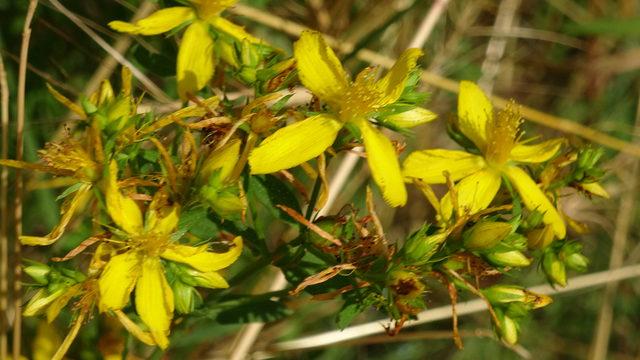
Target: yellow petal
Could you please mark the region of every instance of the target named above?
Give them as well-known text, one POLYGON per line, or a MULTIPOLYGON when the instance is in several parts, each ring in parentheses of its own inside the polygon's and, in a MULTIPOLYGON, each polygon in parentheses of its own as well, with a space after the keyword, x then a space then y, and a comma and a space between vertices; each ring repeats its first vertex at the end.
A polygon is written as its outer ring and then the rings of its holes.
POLYGON ((294 43, 294 55, 297 62, 299 77, 302 83, 317 96, 324 101, 334 104, 340 103, 341 97, 349 86, 348 80, 348 76, 334 52, 326 43, 322 36, 318 32, 312 31, 304 31, 299 40, 294 43))
POLYGON ((443 173, 447 171, 452 181, 457 181, 480 170, 486 166, 482 157, 462 151, 439 149, 412 152, 406 159, 403 164, 403 174, 405 178, 410 178, 419 179, 429 184, 442 184, 446 183, 446 179, 443 173))
POLYGON ((493 106, 485 94, 475 83, 463 80, 460 84, 460 89, 458 103, 458 125, 462 133, 475 143, 478 148, 483 150, 486 144, 486 131, 487 123, 493 119, 493 106))
POLYGON ((511 150, 510 159, 518 162, 535 163, 545 162, 551 158, 557 153, 564 141, 565 140, 559 138, 557 139, 553 139, 539 143, 540 144, 530 145, 518 144, 511 150))
MULTIPOLYGON (((486 209, 494 198, 501 185, 501 177, 499 173, 489 168, 485 168, 470 175, 461 180, 455 187, 459 209, 464 213, 469 214, 474 214, 481 210, 486 209)), ((453 211, 453 205, 451 199, 451 194, 447 193, 441 200, 441 214, 444 219, 449 219, 453 211)))
POLYGON ((142 264, 141 274, 137 282, 135 296, 136 310, 142 321, 146 324, 150 331, 151 335, 160 348, 165 349, 170 345, 168 338, 171 321, 173 317, 174 305, 173 293, 167 281, 159 258, 155 257, 146 257, 142 264))
POLYGON ((177 61, 177 69, 178 91, 182 101, 188 98, 187 94, 195 95, 198 91, 204 87, 213 76, 215 66, 214 51, 214 43, 209 32, 209 24, 201 21, 194 21, 185 32, 180 45, 177 61))
POLYGON ((143 19, 139 20, 133 24, 121 21, 113 21, 108 24, 114 30, 133 34, 148 35, 154 35, 167 32, 185 22, 195 18, 195 13, 190 7, 170 7, 155 12, 143 19))
POLYGON ((253 43, 259 43, 263 41, 253 36, 245 31, 243 27, 235 24, 219 16, 217 16, 208 21, 212 26, 221 31, 233 37, 239 41, 247 40, 253 43))
POLYGON ((392 207, 403 206, 406 202, 407 198, 407 194, 395 149, 393 145, 389 139, 376 129, 365 119, 357 119, 355 122, 362 134, 366 151, 368 164, 374 180, 379 187, 386 202, 392 207))
POLYGON ((242 252, 242 237, 237 237, 233 240, 234 244, 226 253, 216 253, 208 251, 206 247, 196 247, 184 245, 171 245, 162 253, 161 257, 173 261, 187 264, 199 271, 204 273, 219 270, 227 267, 237 260, 242 252))
POLYGON ((256 148, 252 152, 249 158, 252 174, 262 174, 271 173, 296 166, 319 155, 332 145, 343 124, 330 115, 320 114, 280 129, 268 137, 256 148))
POLYGON ((416 66, 417 61, 423 54, 421 50, 416 48, 411 48, 404 51, 389 71, 376 85, 383 93, 383 98, 379 101, 379 105, 384 105, 396 102, 403 92, 405 85, 410 73, 416 66))
POLYGON ((105 196, 106 200, 107 211, 114 222, 123 230, 130 234, 139 234, 143 227, 142 214, 134 200, 122 194, 118 188, 117 183, 117 163, 113 159, 110 164, 105 196))
POLYGON ((438 117, 436 114, 428 110, 421 107, 416 107, 416 108, 400 113, 389 116, 385 118, 385 121, 388 121, 394 125, 401 128, 411 128, 434 120, 438 117))
POLYGON ((155 209, 151 206, 147 213, 147 217, 145 227, 146 232, 151 233, 166 235, 172 234, 177 228, 179 221, 179 212, 180 206, 176 204, 168 206, 159 209, 155 209))
POLYGON ((543 222, 552 226, 555 234, 558 239, 563 239, 566 234, 566 228, 564 222, 555 207, 537 185, 525 171, 515 166, 508 166, 503 170, 520 195, 525 206, 531 210, 536 210, 543 214, 543 222))
POLYGON ((240 157, 240 149, 241 141, 238 139, 233 139, 226 144, 221 148, 215 150, 204 160, 202 169, 199 174, 202 181, 206 181, 216 170, 219 170, 219 175, 220 179, 226 179, 233 170, 240 157))
POLYGON ((141 259, 137 252, 130 251, 113 257, 109 261, 100 277, 98 282, 100 294, 100 311, 115 310, 121 309, 125 307, 129 301, 129 296, 134 287, 140 271, 141 259))
POLYGON ((63 234, 71 220, 79 208, 83 207, 91 194, 90 190, 92 186, 89 184, 82 184, 80 188, 74 193, 72 198, 65 199, 65 200, 61 209, 61 217, 60 221, 50 233, 42 237, 30 236, 20 236, 20 242, 25 245, 35 246, 36 245, 49 245, 57 241, 63 234))

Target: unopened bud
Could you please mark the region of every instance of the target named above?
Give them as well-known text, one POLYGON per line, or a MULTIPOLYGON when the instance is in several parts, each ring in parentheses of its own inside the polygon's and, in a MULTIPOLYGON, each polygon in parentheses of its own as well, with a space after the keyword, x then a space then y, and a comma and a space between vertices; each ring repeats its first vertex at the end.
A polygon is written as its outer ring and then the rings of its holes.
POLYGON ((463 235, 465 247, 470 250, 484 250, 489 249, 495 246, 503 240, 508 235, 512 232, 513 228, 510 223, 489 221, 483 221, 485 222, 480 222, 475 225, 463 235))
POLYGON ((558 257, 552 249, 547 249, 544 255, 543 260, 543 269, 548 279, 551 283, 559 285, 563 287, 566 286, 566 272, 565 265, 558 257))
POLYGON ((31 277, 36 282, 41 285, 47 285, 49 281, 48 276, 51 272, 51 268, 44 264, 38 263, 34 263, 26 267, 22 270, 31 277))
POLYGON ((440 245, 447 239, 447 233, 439 233, 427 236, 423 234, 422 236, 413 236, 407 239, 403 248, 403 260, 405 260, 408 265, 414 265, 418 266, 426 264, 437 250, 440 245))
POLYGON ((551 225, 546 225, 541 228, 537 228, 532 230, 527 233, 528 246, 532 249, 544 249, 553 242, 554 238, 554 233, 553 229, 551 225))
POLYGON ((516 344, 518 340, 519 325, 516 320, 512 318, 507 315, 500 309, 495 309, 496 316, 499 322, 499 327, 497 327, 497 332, 501 339, 512 345, 516 344))
POLYGON ((215 44, 218 50, 217 54, 222 60, 224 62, 230 65, 236 69, 240 67, 240 62, 237 55, 236 49, 234 45, 225 41, 219 41, 215 44))
POLYGON ((524 255, 521 251, 515 250, 503 252, 496 252, 485 254, 486 258, 492 263, 499 266, 524 267, 531 265, 531 260, 524 255))
POLYGON ((518 286, 510 285, 496 285, 482 290, 482 292, 489 301, 493 304, 522 303, 530 308, 538 308, 543 307, 551 303, 552 299, 548 296, 534 293, 518 286))
POLYGON ((190 286, 185 284, 178 280, 172 283, 171 286, 173 292, 175 307, 176 311, 181 314, 186 314, 190 313, 195 310, 201 301, 200 296, 196 289, 190 286))
MULTIPOLYGON (((330 217, 322 217, 313 223, 320 228, 334 237, 339 239, 343 236, 344 230, 344 224, 339 221, 336 217, 328 216, 330 217)), ((332 245, 332 242, 319 235, 315 231, 310 231, 307 233, 310 242, 314 245, 320 247, 326 247, 332 245)))

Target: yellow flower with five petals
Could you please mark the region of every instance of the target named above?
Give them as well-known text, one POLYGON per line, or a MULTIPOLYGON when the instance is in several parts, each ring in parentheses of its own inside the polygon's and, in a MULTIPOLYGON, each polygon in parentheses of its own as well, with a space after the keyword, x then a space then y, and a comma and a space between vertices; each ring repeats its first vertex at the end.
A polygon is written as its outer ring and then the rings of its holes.
MULTIPOLYGON (((565 237, 566 231, 565 224, 555 207, 531 177, 518 165, 523 164, 544 162, 552 158, 558 151, 563 143, 563 139, 553 139, 533 145, 529 145, 519 140, 519 129, 522 118, 512 104, 502 111, 495 113, 490 101, 478 86, 472 82, 464 81, 460 83, 460 92, 458 102, 458 125, 461 132, 473 142, 482 154, 477 155, 463 151, 438 149, 417 151, 410 154, 403 163, 403 174, 407 180, 418 179, 428 184, 446 184, 445 170, 449 175, 450 179, 456 183, 455 188, 459 208, 473 214, 488 207, 496 195, 502 183, 502 176, 506 177, 515 188, 527 208, 542 213, 544 223, 551 225, 556 236, 561 239, 565 237)), ((451 196, 448 192, 441 201, 441 215, 446 221, 450 218, 453 211, 451 196)))
MULTIPOLYGON (((229 285, 217 271, 227 267, 237 260, 242 251, 242 238, 236 237, 233 241, 233 246, 225 253, 216 253, 209 251, 207 244, 199 247, 175 243, 171 236, 177 229, 179 217, 179 205, 168 205, 161 189, 159 190, 146 213, 146 218, 144 222, 142 213, 133 199, 122 194, 118 188, 116 179, 117 165, 112 160, 106 187, 106 205, 108 213, 123 235, 124 252, 114 256, 108 261, 98 281, 100 297, 99 306, 101 311, 120 310, 128 304, 130 293, 135 289, 135 306, 138 314, 149 329, 152 341, 163 349, 169 345, 168 336, 174 309, 173 292, 166 278, 162 259, 185 264, 189 266, 198 273, 198 277, 205 280, 200 282, 201 286, 205 285, 212 288, 225 288, 229 285)), ((143 341, 149 342, 143 338, 139 338, 143 341)))
MULTIPOLYGON (((266 174, 293 167, 318 156, 332 145, 342 127, 347 123, 355 125, 360 131, 363 138, 368 162, 373 178, 380 188, 387 203, 392 206, 400 206, 406 203, 407 196, 395 150, 391 141, 372 125, 369 119, 374 112, 385 106, 396 103, 401 96, 411 72, 415 68, 417 60, 423 53, 418 49, 409 49, 403 53, 388 73, 378 81, 375 77, 374 68, 368 68, 359 73, 355 81, 351 81, 334 53, 319 33, 305 30, 294 46, 294 53, 301 82, 320 99, 329 105, 332 112, 319 114, 280 129, 265 139, 250 155, 249 160, 252 174, 266 174)), ((417 108, 406 112, 414 125, 432 120, 436 117, 426 109, 417 108), (420 119, 415 119, 417 113, 420 119)), ((402 118, 404 112, 395 116, 402 118)))
POLYGON ((250 35, 241 27, 221 17, 221 12, 234 4, 237 0, 190 0, 190 6, 171 7, 159 10, 145 18, 132 23, 117 21, 110 22, 109 26, 116 31, 142 35, 155 35, 167 32, 184 24, 188 24, 180 44, 177 61, 177 71, 178 91, 181 98, 185 100, 189 94, 194 94, 205 86, 213 76, 215 65, 214 40, 210 33, 211 29, 225 33, 240 41, 246 40, 253 43, 259 43, 258 39, 250 35))

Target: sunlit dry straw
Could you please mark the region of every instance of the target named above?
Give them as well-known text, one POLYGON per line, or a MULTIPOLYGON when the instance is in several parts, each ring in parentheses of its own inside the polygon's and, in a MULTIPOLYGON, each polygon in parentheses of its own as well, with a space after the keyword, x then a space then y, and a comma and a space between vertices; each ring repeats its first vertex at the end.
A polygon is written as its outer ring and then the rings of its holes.
MULTIPOLYGON (((8 225, 9 215, 7 207, 8 179, 8 168, 4 166, 0 168, 0 359, 6 359, 8 351, 8 321, 7 317, 8 303, 8 284, 9 280, 8 267, 8 240, 8 225)), ((9 109, 9 91, 3 58, 0 53, 0 121, 1 127, 0 150, 0 158, 6 159, 8 157, 9 109)))
POLYGON ((68 18, 90 37, 103 49, 119 63, 124 66, 128 67, 136 78, 139 79, 142 84, 148 90, 150 94, 158 100, 165 103, 171 102, 171 100, 162 89, 161 89, 120 53, 110 45, 89 27, 81 21, 77 15, 70 11, 57 0, 50 0, 50 2, 57 10, 68 18))
MULTIPOLYGON (((379 320, 349 327, 343 330, 330 331, 293 340, 274 344, 268 349, 274 352, 295 351, 328 346, 335 344, 385 332, 384 324, 386 320, 379 320)), ((549 285, 532 286, 529 290, 539 294, 552 295, 564 293, 569 293, 593 287, 601 286, 611 282, 640 277, 640 264, 617 269, 584 275, 570 279, 569 285, 564 288, 555 289, 549 285)), ((452 315, 450 306, 446 305, 421 312, 417 316, 417 320, 409 321, 404 324, 404 328, 432 322, 449 319, 452 315)), ((487 310, 485 301, 478 299, 457 304, 457 316, 463 316, 487 310)))

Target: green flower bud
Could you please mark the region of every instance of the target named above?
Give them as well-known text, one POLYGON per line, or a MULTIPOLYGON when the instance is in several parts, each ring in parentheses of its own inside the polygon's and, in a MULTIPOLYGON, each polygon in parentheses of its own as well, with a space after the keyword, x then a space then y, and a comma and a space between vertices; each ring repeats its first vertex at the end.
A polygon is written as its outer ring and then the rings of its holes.
POLYGON ((499 322, 499 327, 495 327, 500 338, 506 342, 512 345, 516 344, 518 340, 519 325, 516 320, 512 318, 507 315, 500 309, 494 309, 499 322))
POLYGON ((495 246, 503 240, 508 235, 512 232, 513 228, 511 224, 503 222, 484 221, 476 224, 469 230, 463 234, 463 240, 465 248, 472 250, 484 250, 489 249, 495 246))
POLYGON ((500 266, 521 267, 525 267, 531 265, 531 260, 524 255, 521 251, 517 250, 510 250, 512 251, 499 252, 495 252, 484 254, 488 261, 495 265, 500 266))
POLYGON ((241 61, 242 65, 255 69, 259 64, 261 60, 261 56, 260 52, 251 42, 247 40, 243 40, 241 46, 241 61))
POLYGON ((566 257, 564 262, 566 266, 575 271, 581 272, 585 272, 588 268, 589 264, 589 259, 582 254, 574 253, 567 257, 566 257))
POLYGON ((431 258, 438 248, 447 238, 447 234, 443 233, 439 233, 427 236, 424 232, 419 232, 408 238, 405 243, 402 252, 402 260, 408 265, 414 265, 418 266, 426 264, 431 258))
POLYGON ((173 291, 175 308, 178 313, 182 314, 186 314, 190 313, 195 310, 197 306, 199 306, 201 302, 201 298, 199 294, 196 289, 190 286, 185 284, 178 280, 172 283, 171 287, 173 291))
POLYGON ((84 98, 86 99, 82 99, 81 104, 84 111, 87 115, 91 115, 95 114, 98 110, 98 107, 89 100, 90 99, 84 98))
POLYGON ((229 186, 218 188, 206 185, 202 187, 199 193, 209 206, 221 217, 227 219, 236 219, 240 214, 244 208, 244 203, 240 197, 238 189, 236 186, 229 186))
MULTIPOLYGON (((335 238, 340 239, 344 237, 345 233, 344 223, 338 218, 333 216, 328 216, 317 219, 314 223, 316 225, 326 232, 330 234, 335 238)), ((314 245, 321 248, 330 246, 333 244, 329 241, 312 231, 307 232, 308 240, 314 245)))
POLYGON ((532 249, 544 249, 552 243, 554 239, 554 234, 552 226, 546 225, 542 228, 537 228, 532 230, 527 233, 528 246, 532 249))
POLYGON ((238 75, 241 79, 247 83, 253 83, 256 81, 257 71, 255 68, 243 66, 238 73, 238 75))
POLYGON ((23 271, 31 277, 37 283, 41 285, 47 285, 49 281, 48 276, 51 272, 51 268, 44 264, 34 262, 32 265, 25 267, 23 271))
POLYGON ((552 284, 556 284, 562 286, 562 287, 566 286, 566 272, 565 265, 558 257, 552 249, 547 249, 543 257, 543 269, 548 279, 552 284))
POLYGON ((222 59, 222 61, 230 65, 236 69, 240 67, 240 61, 238 58, 236 49, 234 45, 223 40, 216 42, 218 56, 222 59))
POLYGON ((33 316, 39 314, 43 310, 55 300, 64 294, 66 287, 62 286, 58 286, 56 290, 52 291, 44 288, 39 290, 29 301, 24 308, 23 315, 26 316, 33 316))
POLYGON ((543 218, 544 214, 536 210, 533 210, 526 219, 526 226, 529 228, 534 228, 538 227, 543 224, 543 218))
POLYGON ((494 304, 521 303, 527 305, 528 308, 538 308, 543 307, 551 303, 552 299, 548 296, 531 292, 521 287, 512 285, 496 285, 482 290, 482 292, 489 301, 494 304))

